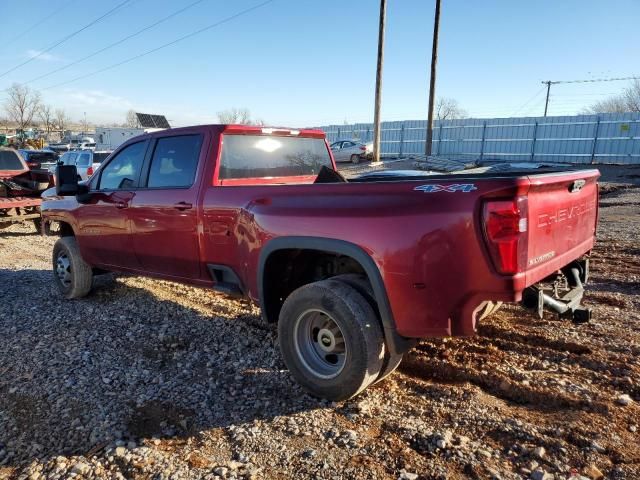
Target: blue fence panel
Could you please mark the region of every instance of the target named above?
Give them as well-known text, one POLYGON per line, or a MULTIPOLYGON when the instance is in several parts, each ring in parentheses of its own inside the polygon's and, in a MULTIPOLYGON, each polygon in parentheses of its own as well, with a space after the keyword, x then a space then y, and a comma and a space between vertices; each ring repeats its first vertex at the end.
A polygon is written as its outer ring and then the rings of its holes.
MULTIPOLYGON (((587 164, 602 163, 640 164, 640 112, 548 117, 535 117, 447 120, 434 122, 433 143, 432 152, 436 155, 503 161, 533 160, 538 161, 587 164)), ((404 121, 383 122, 381 126, 381 154, 388 156, 420 155, 424 153, 426 134, 426 120, 408 120, 404 121)), ((341 139, 355 139, 365 142, 373 141, 373 124, 354 124, 350 125, 331 125, 320 128, 326 132, 329 143, 341 139)))

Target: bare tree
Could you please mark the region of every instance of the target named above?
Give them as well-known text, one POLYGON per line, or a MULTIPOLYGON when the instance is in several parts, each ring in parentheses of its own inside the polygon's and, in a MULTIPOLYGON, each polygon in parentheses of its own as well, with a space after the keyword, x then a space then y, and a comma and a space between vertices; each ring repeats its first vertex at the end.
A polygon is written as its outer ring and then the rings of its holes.
POLYGON ((8 119, 4 117, 0 117, 0 127, 4 133, 8 133, 9 120, 8 119))
POLYGON ((584 110, 584 113, 592 114, 601 113, 640 112, 640 81, 635 79, 632 84, 624 89, 622 93, 594 103, 591 106, 584 110))
POLYGON ((61 132, 61 137, 62 135, 63 137, 65 128, 69 122, 69 119, 64 109, 56 109, 55 114, 55 122, 58 128, 61 132))
POLYGON ((127 112, 126 116, 126 120, 124 124, 125 127, 130 128, 138 128, 139 124, 137 116, 135 111, 131 109, 127 112))
POLYGON ((89 123, 86 118, 86 113, 81 120, 79 122, 82 126, 82 134, 85 135, 88 133, 89 123))
POLYGON ((236 109, 238 108, 233 108, 218 112, 217 111, 217 116, 220 123, 225 124, 253 124, 250 111, 246 108, 236 109))
POLYGON ((7 90, 8 97, 5 103, 5 109, 8 116, 16 125, 19 130, 23 131, 33 123, 34 115, 38 112, 41 102, 40 93, 26 86, 15 83, 7 90))
POLYGON ((640 112, 640 80, 636 79, 630 86, 626 88, 623 94, 626 104, 628 111, 635 112, 640 112))
POLYGON ((50 132, 54 129, 54 115, 52 107, 48 105, 42 104, 38 112, 38 115, 41 121, 46 134, 46 138, 49 139, 50 132))
POLYGON ((458 101, 452 98, 442 97, 437 99, 435 108, 436 114, 435 118, 438 120, 443 120, 458 119, 467 118, 468 114, 466 110, 465 110, 460 106, 458 101))

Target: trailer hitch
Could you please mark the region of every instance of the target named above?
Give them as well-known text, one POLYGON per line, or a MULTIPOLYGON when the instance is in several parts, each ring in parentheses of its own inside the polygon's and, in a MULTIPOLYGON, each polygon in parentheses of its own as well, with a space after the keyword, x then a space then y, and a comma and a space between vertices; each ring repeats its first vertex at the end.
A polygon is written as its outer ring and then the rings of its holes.
POLYGON ((543 318, 545 308, 555 311, 560 319, 568 319, 577 324, 588 323, 591 319, 591 309, 582 307, 581 303, 584 293, 584 285, 588 278, 588 260, 574 262, 561 271, 553 283, 552 288, 547 288, 542 284, 529 287, 524 291, 522 303, 526 307, 537 311, 539 318, 543 318), (546 292, 553 291, 553 296, 546 292), (562 296, 560 291, 567 291, 562 296))

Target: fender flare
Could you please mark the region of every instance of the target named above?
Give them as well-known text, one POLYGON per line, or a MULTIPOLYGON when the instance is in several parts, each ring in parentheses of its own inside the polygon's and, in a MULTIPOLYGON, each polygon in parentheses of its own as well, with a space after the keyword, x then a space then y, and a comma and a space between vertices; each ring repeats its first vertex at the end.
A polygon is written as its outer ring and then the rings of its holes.
POLYGON ((319 237, 297 236, 289 236, 285 237, 277 237, 267 242, 261 250, 258 263, 257 276, 258 295, 263 317, 266 316, 264 292, 264 272, 267 261, 271 254, 280 250, 291 249, 300 249, 322 251, 351 257, 362 266, 372 286, 380 314, 381 321, 387 346, 392 353, 399 354, 406 352, 415 344, 415 340, 402 336, 398 334, 383 280, 379 268, 371 256, 363 249, 357 245, 343 240, 319 237))

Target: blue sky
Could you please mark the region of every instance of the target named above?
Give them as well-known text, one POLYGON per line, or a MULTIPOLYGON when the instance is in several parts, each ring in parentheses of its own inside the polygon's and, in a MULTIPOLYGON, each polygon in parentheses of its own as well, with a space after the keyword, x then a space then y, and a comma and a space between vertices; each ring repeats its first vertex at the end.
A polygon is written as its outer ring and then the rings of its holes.
MULTIPOLYGON (((164 114, 176 125, 216 122, 216 112, 233 107, 249 107, 253 116, 275 125, 303 126, 372 121, 378 15, 378 0, 276 0, 259 9, 172 46, 116 68, 64 85, 57 85, 129 58, 257 4, 262 0, 204 1, 166 22, 126 42, 70 68, 30 83, 51 106, 65 108, 72 119, 79 120, 84 112, 92 123, 123 121, 127 109, 164 114)), ((637 33, 640 1, 556 0, 519 1, 493 0, 443 0, 436 95, 455 98, 474 117, 541 115, 544 101, 542 80, 566 80, 639 75, 640 71, 640 44, 637 33)), ((434 3, 430 0, 388 0, 382 118, 386 120, 426 119, 428 79, 434 3)), ((123 0, 27 0, 3 4, 3 18, 10 18, 12 27, 0 29, 0 48, 3 60, 0 75, 113 8, 123 0), (30 26, 51 15, 43 24, 29 32, 30 26)), ((32 79, 93 52, 189 4, 194 0, 132 0, 103 20, 31 62, 0 77, 0 89, 32 79)), ((575 114, 590 103, 623 89, 625 82, 552 86, 550 115, 575 114)))

